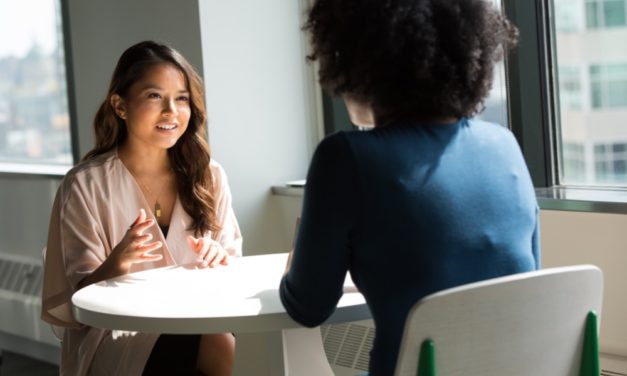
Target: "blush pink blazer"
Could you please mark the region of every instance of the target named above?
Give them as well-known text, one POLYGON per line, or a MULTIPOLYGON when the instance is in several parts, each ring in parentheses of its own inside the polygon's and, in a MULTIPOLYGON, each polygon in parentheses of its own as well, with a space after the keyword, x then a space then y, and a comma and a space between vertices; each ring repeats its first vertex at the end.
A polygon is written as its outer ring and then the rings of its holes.
MULTIPOLYGON (((42 299, 42 319, 55 326, 62 327, 63 333, 60 370, 62 375, 113 374, 140 375, 159 334, 139 333, 126 333, 119 335, 110 331, 85 326, 75 320, 71 311, 71 296, 77 289, 77 283, 93 271, 102 263, 121 240, 142 207, 151 216, 151 210, 135 180, 118 157, 116 150, 80 164, 67 173, 58 190, 52 209, 45 260, 42 299)), ((161 252, 164 257, 160 261, 132 265, 132 271, 137 271, 177 264, 196 262, 196 255, 189 247, 185 238, 193 232, 188 230, 192 220, 176 199, 166 239, 157 225, 153 226, 148 230, 155 240, 161 240, 165 247, 153 253, 161 252)), ((222 228, 219 234, 206 234, 219 242, 231 256, 241 256, 242 239, 239 227, 231 205, 231 195, 225 172, 217 162, 211 161, 210 167, 213 175, 216 197, 218 222, 222 228)))

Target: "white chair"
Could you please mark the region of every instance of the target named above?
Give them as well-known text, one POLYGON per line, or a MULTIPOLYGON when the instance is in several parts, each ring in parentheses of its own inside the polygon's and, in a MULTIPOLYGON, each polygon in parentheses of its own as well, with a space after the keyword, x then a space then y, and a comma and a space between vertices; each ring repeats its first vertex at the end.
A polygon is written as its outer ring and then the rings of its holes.
POLYGON ((597 314, 600 318, 603 290, 603 274, 597 267, 588 265, 547 269, 492 279, 448 289, 423 298, 410 310, 405 326, 395 375, 444 376, 582 376, 599 375, 597 314))

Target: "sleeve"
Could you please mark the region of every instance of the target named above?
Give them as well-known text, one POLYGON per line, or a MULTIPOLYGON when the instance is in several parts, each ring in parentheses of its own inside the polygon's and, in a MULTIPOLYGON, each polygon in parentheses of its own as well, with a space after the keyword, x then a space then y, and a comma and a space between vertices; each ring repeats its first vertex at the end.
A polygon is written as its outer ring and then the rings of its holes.
POLYGON ((216 239, 231 256, 242 256, 242 236, 240 230, 239 225, 232 207, 232 197, 226 174, 222 167, 218 164, 214 162, 213 171, 216 182, 217 189, 216 193, 217 199, 217 219, 221 229, 218 235, 218 239, 216 239))
POLYGON ((44 276, 42 294, 42 319, 50 324, 67 327, 82 327, 73 317, 71 310, 71 296, 77 289, 78 283, 97 268, 105 259, 105 248, 102 235, 102 227, 92 214, 92 207, 93 203, 86 200, 77 182, 72 179, 66 179, 61 185, 55 198, 50 221, 47 246, 44 256, 44 276))
POLYGON ((343 293, 342 289, 350 261, 350 238, 356 210, 356 167, 344 133, 338 133, 323 140, 317 148, 312 159, 307 177, 302 211, 290 268, 280 283, 280 298, 288 314, 296 321, 303 325, 311 327, 319 325, 331 315, 343 293))

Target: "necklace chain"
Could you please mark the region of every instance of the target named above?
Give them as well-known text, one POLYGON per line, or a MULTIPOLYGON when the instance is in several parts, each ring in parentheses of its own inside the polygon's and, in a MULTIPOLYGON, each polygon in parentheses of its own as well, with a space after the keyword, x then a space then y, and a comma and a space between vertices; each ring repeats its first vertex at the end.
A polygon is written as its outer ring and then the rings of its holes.
POLYGON ((157 196, 155 196, 149 188, 145 185, 143 183, 139 178, 136 179, 139 183, 141 187, 145 189, 148 194, 153 198, 155 199, 154 212, 156 218, 160 218, 162 213, 161 208, 161 206, 159 202, 159 198, 171 176, 167 176, 165 180, 163 184, 162 184, 157 196))

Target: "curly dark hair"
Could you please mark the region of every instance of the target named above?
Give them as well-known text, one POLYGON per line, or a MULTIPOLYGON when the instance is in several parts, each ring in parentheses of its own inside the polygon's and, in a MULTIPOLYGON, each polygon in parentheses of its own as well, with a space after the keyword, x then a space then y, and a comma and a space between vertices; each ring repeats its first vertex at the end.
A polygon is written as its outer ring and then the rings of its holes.
POLYGON ((127 137, 126 122, 116 114, 110 99, 115 94, 126 97, 131 86, 143 77, 146 71, 157 64, 172 64, 184 75, 190 96, 191 117, 186 131, 172 148, 168 149, 168 154, 176 176, 177 189, 182 206, 192 219, 191 229, 197 237, 209 231, 215 232, 220 230, 216 215, 217 205, 213 188, 213 178, 210 168, 210 154, 208 145, 205 139, 207 129, 203 87, 202 80, 191 64, 176 50, 170 46, 152 41, 143 41, 130 47, 121 55, 114 71, 106 97, 95 114, 94 125, 96 138, 95 147, 84 156, 82 160, 88 160, 107 152, 123 144, 127 137))
POLYGON ((373 109, 378 125, 401 119, 431 120, 447 117, 462 117, 474 115, 483 108, 483 102, 492 86, 494 65, 517 43, 518 30, 487 0, 316 0, 303 29, 310 32, 312 52, 307 59, 319 61, 319 79, 322 86, 336 95, 348 95, 373 109))

